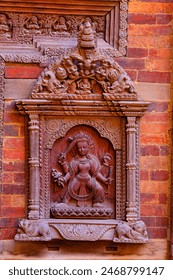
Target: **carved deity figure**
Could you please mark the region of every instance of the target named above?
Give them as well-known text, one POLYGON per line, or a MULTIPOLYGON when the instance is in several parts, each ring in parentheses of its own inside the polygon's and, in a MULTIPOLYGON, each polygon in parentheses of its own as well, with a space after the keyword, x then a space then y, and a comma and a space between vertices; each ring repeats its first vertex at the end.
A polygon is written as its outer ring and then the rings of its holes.
POLYGON ((71 140, 71 142, 65 153, 61 153, 58 159, 59 164, 61 165, 65 175, 64 177, 58 170, 54 169, 52 170, 52 174, 54 181, 58 186, 65 187, 67 184, 67 190, 63 199, 63 206, 65 202, 67 205, 72 198, 78 201, 77 206, 85 206, 88 204, 82 203, 92 198, 93 207, 104 207, 105 191, 101 183, 108 185, 110 184, 112 180, 109 172, 106 172, 103 166, 105 166, 106 170, 110 169, 110 167, 112 160, 111 155, 106 154, 103 160, 102 167, 98 158, 90 153, 90 149, 92 145, 92 142, 90 137, 84 133, 77 133, 71 140), (66 155, 73 147, 75 150, 75 156, 68 164, 66 160, 66 155))
POLYGON ((66 22, 66 19, 64 17, 60 16, 58 20, 57 20, 53 23, 52 27, 55 32, 61 33, 68 32, 68 30, 70 26, 70 22, 66 22))
POLYGON ((25 26, 27 30, 27 32, 31 32, 35 34, 39 34, 41 33, 40 29, 41 27, 38 17, 33 15, 26 23, 25 26))
POLYGON ((7 38, 11 37, 10 33, 9 33, 11 29, 12 23, 11 21, 7 19, 6 15, 2 14, 0 14, 0 37, 2 37, 2 36, 7 38))

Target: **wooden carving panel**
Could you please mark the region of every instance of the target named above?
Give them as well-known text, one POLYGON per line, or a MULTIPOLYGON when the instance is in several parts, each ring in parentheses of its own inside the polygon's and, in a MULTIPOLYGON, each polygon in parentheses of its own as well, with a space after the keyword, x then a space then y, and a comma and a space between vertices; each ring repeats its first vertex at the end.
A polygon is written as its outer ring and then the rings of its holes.
POLYGON ((87 241, 104 240, 110 240, 114 242, 143 243, 148 241, 145 223, 140 220, 139 197, 139 118, 143 115, 149 104, 138 100, 138 95, 132 81, 125 72, 112 57, 105 53, 104 49, 98 48, 95 24, 88 19, 81 23, 78 34, 78 45, 59 60, 55 59, 42 73, 35 84, 29 99, 15 101, 21 113, 29 115, 28 129, 29 133, 29 188, 28 211, 27 219, 20 220, 18 233, 14 236, 16 240, 44 241, 54 239, 83 240, 87 241))
POLYGON ((114 175, 115 157, 112 145, 109 141, 103 138, 92 128, 87 126, 82 125, 80 126, 75 126, 67 132, 66 136, 60 139, 55 142, 51 151, 50 174, 52 169, 53 178, 51 186, 51 202, 54 206, 52 208, 52 213, 53 215, 62 217, 61 212, 65 213, 70 216, 85 217, 91 218, 114 217, 115 185, 114 175), (66 163, 68 170, 64 170, 64 166, 66 163), (66 181, 62 179, 69 177, 66 181))
MULTIPOLYGON (((13 42, 25 44, 33 44, 34 48, 29 51, 25 48, 21 51, 25 53, 25 62, 29 62, 29 57, 32 57, 31 52, 33 52, 33 58, 35 62, 39 60, 38 59, 35 47, 42 51, 45 49, 45 54, 49 56, 51 49, 55 56, 60 54, 57 49, 61 48, 60 46, 56 47, 56 42, 57 38, 76 38, 79 26, 88 17, 95 25, 98 38, 102 38, 114 48, 114 52, 110 47, 108 53, 112 52, 115 56, 122 56, 126 54, 127 38, 127 26, 128 4, 128 0, 98 1, 70 1, 70 3, 62 1, 31 1, 29 0, 24 2, 22 1, 1 1, 0 4, 4 11, 0 14, 0 41, 9 44, 13 42), (45 47, 45 39, 47 40, 51 38, 53 41, 48 41, 48 46, 45 47)), ((9 56, 7 49, 4 56, 5 60, 15 60, 11 55, 9 56)), ((20 54, 14 58, 21 62, 21 54, 20 54)), ((20 46, 16 45, 16 50, 20 46)))

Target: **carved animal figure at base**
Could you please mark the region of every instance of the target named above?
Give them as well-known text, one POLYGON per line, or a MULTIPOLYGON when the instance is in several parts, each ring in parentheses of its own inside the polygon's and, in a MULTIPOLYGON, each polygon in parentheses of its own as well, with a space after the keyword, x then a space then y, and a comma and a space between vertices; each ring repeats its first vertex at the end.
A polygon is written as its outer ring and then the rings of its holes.
POLYGON ((123 222, 117 225, 115 233, 115 236, 113 241, 116 242, 121 241, 128 242, 131 240, 133 240, 137 242, 143 241, 141 242, 147 241, 147 237, 148 239, 146 228, 144 222, 140 221, 138 221, 134 224, 131 224, 131 225, 125 222, 123 222))
POLYGON ((42 239, 50 239, 50 230, 48 224, 42 221, 38 223, 36 223, 26 219, 24 219, 19 222, 19 227, 17 235, 18 235, 22 238, 27 237, 40 237, 42 239))

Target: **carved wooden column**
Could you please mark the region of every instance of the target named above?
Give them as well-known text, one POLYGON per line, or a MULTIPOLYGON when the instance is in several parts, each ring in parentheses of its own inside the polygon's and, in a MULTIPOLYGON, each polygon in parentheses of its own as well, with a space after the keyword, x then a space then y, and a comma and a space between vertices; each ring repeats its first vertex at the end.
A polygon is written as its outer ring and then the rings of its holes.
POLYGON ((136 136, 137 128, 136 121, 136 117, 127 117, 126 131, 127 135, 127 161, 126 165, 127 175, 127 192, 126 213, 126 220, 129 222, 135 222, 137 219, 136 195, 136 170, 137 166, 136 159, 136 136))
POLYGON ((39 192, 40 188, 39 167, 39 116, 37 115, 30 115, 29 128, 29 148, 30 152, 29 159, 29 170, 30 176, 29 197, 29 203, 28 207, 29 211, 28 216, 29 219, 39 219, 39 192))

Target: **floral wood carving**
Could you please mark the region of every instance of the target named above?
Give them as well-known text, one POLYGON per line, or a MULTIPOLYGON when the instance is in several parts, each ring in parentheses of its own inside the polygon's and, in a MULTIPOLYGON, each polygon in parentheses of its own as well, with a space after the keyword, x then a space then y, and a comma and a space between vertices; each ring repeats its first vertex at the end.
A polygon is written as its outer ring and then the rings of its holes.
POLYGON ((76 224, 59 224, 61 225, 55 224, 51 224, 51 226, 57 229, 63 237, 64 238, 68 240, 78 240, 83 241, 81 240, 90 241, 94 241, 98 240, 103 236, 105 232, 112 228, 112 226, 108 225, 107 226, 99 225, 94 225, 76 224))

